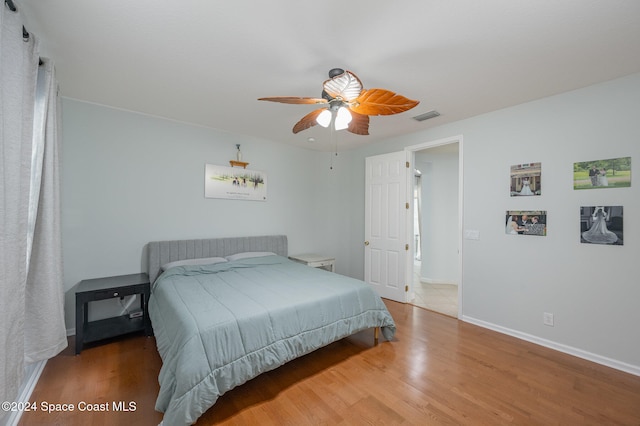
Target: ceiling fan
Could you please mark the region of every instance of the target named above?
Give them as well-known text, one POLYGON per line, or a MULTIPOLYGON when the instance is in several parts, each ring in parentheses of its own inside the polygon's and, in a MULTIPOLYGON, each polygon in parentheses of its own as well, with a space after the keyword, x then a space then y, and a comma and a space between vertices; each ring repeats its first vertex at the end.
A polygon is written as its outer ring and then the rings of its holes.
POLYGON ((385 89, 364 89, 360 80, 354 73, 338 68, 329 70, 329 79, 324 82, 321 98, 301 97, 271 97, 259 98, 258 100, 277 102, 291 104, 323 104, 327 105, 304 116, 293 128, 294 134, 318 124, 326 128, 333 122, 336 130, 346 129, 352 133, 360 135, 369 135, 369 116, 382 115, 392 115, 406 111, 418 105, 419 101, 412 100, 385 89))

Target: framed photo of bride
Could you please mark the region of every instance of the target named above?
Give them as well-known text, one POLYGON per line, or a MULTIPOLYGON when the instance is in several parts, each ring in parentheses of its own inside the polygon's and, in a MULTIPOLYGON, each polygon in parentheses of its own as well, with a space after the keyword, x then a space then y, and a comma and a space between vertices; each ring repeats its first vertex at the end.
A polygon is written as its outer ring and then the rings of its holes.
POLYGON ((547 236, 547 211, 512 211, 506 211, 505 222, 505 233, 508 235, 524 235, 547 236))
POLYGON ((623 245, 624 238, 623 229, 623 206, 584 206, 580 208, 580 242, 590 244, 619 245, 623 245))
POLYGON ((574 163, 573 172, 574 190, 585 189, 597 189, 631 187, 631 157, 622 157, 620 158, 598 160, 574 163))
POLYGON ((536 163, 528 163, 511 166, 510 173, 510 196, 532 196, 541 195, 541 162, 536 163))

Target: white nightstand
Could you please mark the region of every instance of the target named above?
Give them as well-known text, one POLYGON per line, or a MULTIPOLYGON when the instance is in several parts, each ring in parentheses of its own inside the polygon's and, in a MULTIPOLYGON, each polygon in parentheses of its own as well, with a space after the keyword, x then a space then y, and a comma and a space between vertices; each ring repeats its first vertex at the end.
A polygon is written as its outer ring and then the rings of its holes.
POLYGON ((296 255, 289 256, 289 259, 301 263, 305 264, 309 266, 317 268, 321 268, 331 272, 335 272, 335 258, 325 256, 316 254, 302 254, 296 255))

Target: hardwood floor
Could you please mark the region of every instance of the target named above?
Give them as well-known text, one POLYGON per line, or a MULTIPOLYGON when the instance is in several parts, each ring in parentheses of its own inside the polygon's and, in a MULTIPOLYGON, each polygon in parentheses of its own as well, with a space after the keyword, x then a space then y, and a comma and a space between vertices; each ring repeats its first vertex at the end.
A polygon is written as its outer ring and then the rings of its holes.
MULTIPOLYGON (((224 395, 198 420, 197 425, 356 425, 364 424, 481 425, 640 425, 640 378, 410 305, 385 301, 397 324, 398 330, 393 342, 382 341, 373 347, 373 332, 368 330, 323 348, 258 377, 224 395)), ((157 425, 163 417, 153 409, 158 390, 157 377, 161 364, 153 338, 134 336, 84 350, 80 356, 74 356, 72 346, 48 362, 31 399, 37 403, 108 403, 110 412, 60 412, 50 414, 39 411, 24 413, 19 425, 157 425), (135 402, 135 411, 113 412, 112 403, 135 402)))

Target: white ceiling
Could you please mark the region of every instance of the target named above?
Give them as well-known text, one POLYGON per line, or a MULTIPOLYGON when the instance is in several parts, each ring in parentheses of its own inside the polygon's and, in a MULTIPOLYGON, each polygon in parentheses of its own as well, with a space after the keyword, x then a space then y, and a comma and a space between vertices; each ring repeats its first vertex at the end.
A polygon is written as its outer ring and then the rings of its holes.
POLYGON ((330 0, 231 0, 223 1, 201 0, 93 0, 13 0, 24 15, 27 29, 40 39, 42 55, 54 60, 62 96, 319 150, 334 150, 330 131, 318 126, 294 135, 291 130, 294 124, 314 106, 259 102, 256 98, 271 96, 320 96, 321 86, 331 68, 340 67, 357 73, 366 88, 385 88, 421 102, 415 109, 397 115, 371 118, 370 136, 356 136, 341 130, 335 136, 342 150, 398 135, 420 131, 427 128, 634 73, 640 72, 640 0, 406 0, 402 1, 330 0), (419 123, 411 117, 436 108, 442 116, 419 123))

